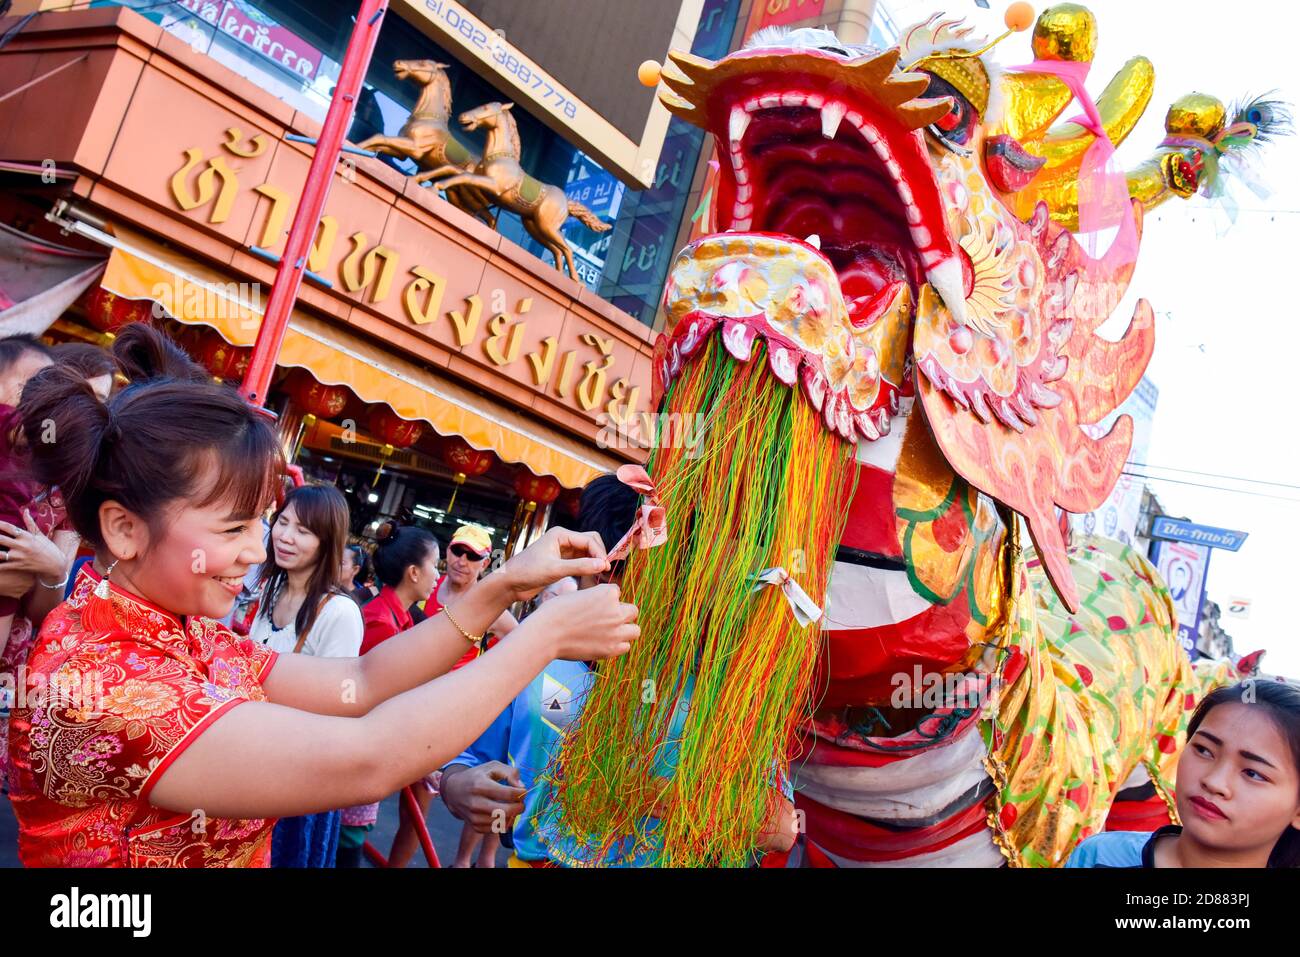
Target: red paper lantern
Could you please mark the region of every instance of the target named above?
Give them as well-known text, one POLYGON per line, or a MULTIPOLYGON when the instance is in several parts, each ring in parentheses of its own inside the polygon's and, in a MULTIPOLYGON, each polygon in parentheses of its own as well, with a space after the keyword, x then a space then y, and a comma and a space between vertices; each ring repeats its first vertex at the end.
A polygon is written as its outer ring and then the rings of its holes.
POLYGON ((252 352, 250 348, 231 345, 217 331, 210 329, 204 329, 199 333, 195 349, 195 357, 213 376, 223 380, 242 380, 251 360, 252 352))
POLYGON ((444 461, 456 471, 453 477, 455 487, 446 511, 449 515, 452 511, 460 488, 467 481, 468 477, 483 475, 490 469, 495 459, 493 453, 475 449, 459 436, 450 436, 445 439, 440 450, 444 461))
POLYGON ((330 420, 342 413, 347 404, 349 391, 344 385, 327 385, 319 382, 304 370, 296 369, 290 375, 286 390, 299 410, 304 414, 309 414, 330 420))
POLYGON ((543 505, 548 505, 556 500, 563 489, 559 482, 551 476, 537 476, 524 469, 516 475, 514 486, 517 493, 522 500, 543 505))
POLYGON ((153 317, 153 300, 139 300, 124 298, 102 287, 96 287, 87 294, 84 302, 87 320, 97 330, 108 333, 115 333, 123 327, 133 322, 147 322, 153 317))
POLYGON ((565 489, 562 493, 557 501, 557 507, 569 515, 575 518, 579 515, 582 489, 576 488, 574 489, 565 489))
MULTIPOLYGON (((495 459, 491 452, 474 449, 462 438, 453 435, 445 444, 442 451, 444 461, 460 475, 471 477, 483 475, 490 469, 495 459)), ((457 483, 464 482, 463 477, 457 483)))
POLYGON ((418 441, 424 429, 424 422, 400 418, 388 405, 378 405, 373 408, 368 417, 369 430, 376 437, 395 448, 406 448, 418 441))

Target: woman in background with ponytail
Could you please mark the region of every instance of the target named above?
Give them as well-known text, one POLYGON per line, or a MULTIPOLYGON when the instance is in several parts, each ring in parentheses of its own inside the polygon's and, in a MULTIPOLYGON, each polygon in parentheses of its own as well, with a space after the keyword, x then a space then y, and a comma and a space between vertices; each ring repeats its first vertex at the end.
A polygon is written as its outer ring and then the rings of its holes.
MULTIPOLYGON (((274 820, 378 800, 439 767, 475 738, 551 659, 591 660, 625 653, 639 634, 634 606, 619 602, 617 586, 605 585, 546 603, 492 653, 449 675, 445 672, 511 603, 528 599, 558 577, 601 574, 609 565, 598 537, 555 528, 437 615, 353 659, 283 654, 234 635, 215 621, 229 612, 248 569, 266 560, 260 517, 272 503, 285 467, 278 438, 269 418, 226 385, 175 377, 137 378, 102 405, 84 379, 56 365, 33 377, 23 398, 22 418, 36 481, 61 488, 72 525, 94 549, 102 575, 83 567, 70 598, 49 615, 26 663, 30 683, 49 689, 39 701, 30 695, 11 714, 11 801, 18 823, 19 855, 26 866, 266 866, 274 820), (47 423, 53 423, 59 441, 38 441, 47 423)), ((123 339, 165 355, 156 330, 127 328, 114 345, 121 361, 123 339)))
POLYGON ((391 520, 380 525, 376 533, 377 544, 371 558, 376 579, 381 586, 380 593, 363 608, 364 634, 360 653, 365 654, 389 638, 412 627, 413 621, 409 613, 410 606, 426 597, 438 579, 440 548, 436 537, 425 529, 414 526, 401 526, 391 520))
MULTIPOLYGON (((431 592, 439 577, 440 546, 434 535, 425 529, 389 521, 381 525, 376 534, 377 543, 371 559, 381 590, 364 608, 365 634, 361 650, 363 655, 387 640, 414 626, 409 609, 431 592)), ((340 860, 357 867, 366 833, 372 829, 377 819, 379 804, 348 808, 344 813, 345 832, 340 839, 340 860)), ((405 868, 414 855, 419 840, 404 804, 399 803, 399 826, 394 838, 388 861, 390 867, 405 868)), ((435 791, 431 774, 411 788, 423 815, 435 791)))

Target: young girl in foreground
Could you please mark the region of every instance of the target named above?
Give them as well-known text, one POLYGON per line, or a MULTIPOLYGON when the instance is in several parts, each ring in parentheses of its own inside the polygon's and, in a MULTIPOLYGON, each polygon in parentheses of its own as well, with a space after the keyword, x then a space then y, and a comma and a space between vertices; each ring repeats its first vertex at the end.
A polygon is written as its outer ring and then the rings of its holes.
MULTIPOLYGON (((103 577, 86 571, 69 599, 49 616, 28 660, 29 689, 50 688, 19 703, 11 720, 12 802, 18 820, 20 857, 27 866, 264 866, 274 819, 375 801, 430 772, 460 752, 550 660, 602 658, 625 653, 638 634, 635 607, 618 601, 618 588, 608 586, 550 602, 493 654, 440 678, 501 611, 562 576, 601 573, 608 564, 598 538, 555 529, 444 611, 359 658, 320 658, 278 653, 237 637, 211 620, 227 614, 250 567, 265 560, 260 517, 269 506, 283 466, 275 433, 267 419, 227 386, 169 378, 141 381, 101 404, 83 379, 54 366, 28 385, 22 413, 38 481, 61 487, 73 525, 96 550, 103 577), (50 424, 57 441, 41 441, 50 424)), ((118 336, 138 349, 157 334, 143 330, 118 336)))
POLYGON ((1215 690, 1201 702, 1189 723, 1187 743, 1179 759, 1176 780, 1176 803, 1182 826, 1168 825, 1150 834, 1139 832, 1108 832, 1088 838, 1076 848, 1066 867, 1258 867, 1291 868, 1300 866, 1300 690, 1277 681, 1251 680, 1215 690))

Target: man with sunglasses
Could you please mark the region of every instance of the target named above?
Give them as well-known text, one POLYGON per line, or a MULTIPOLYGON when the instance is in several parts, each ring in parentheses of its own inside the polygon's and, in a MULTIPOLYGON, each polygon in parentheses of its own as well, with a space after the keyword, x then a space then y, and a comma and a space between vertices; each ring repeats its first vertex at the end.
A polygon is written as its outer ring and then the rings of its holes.
MULTIPOLYGON (((467 524, 459 527, 451 538, 447 553, 446 572, 439 580, 423 605, 424 615, 431 617, 439 612, 444 605, 454 602, 482 576, 491 559, 492 547, 490 534, 481 527, 467 524)), ((484 651, 519 625, 519 623, 507 610, 489 627, 483 646, 484 651)), ((471 647, 452 670, 462 667, 482 652, 471 647)))

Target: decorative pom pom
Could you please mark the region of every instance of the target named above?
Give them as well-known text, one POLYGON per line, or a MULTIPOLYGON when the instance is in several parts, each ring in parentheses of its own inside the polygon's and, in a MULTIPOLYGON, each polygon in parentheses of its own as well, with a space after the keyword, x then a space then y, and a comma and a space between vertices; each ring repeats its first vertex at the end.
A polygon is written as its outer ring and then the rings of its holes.
POLYGON ((1008 29, 1017 32, 1022 32, 1028 29, 1033 25, 1035 17, 1032 4, 1022 1, 1010 4, 1005 11, 1004 22, 1008 29))
POLYGON ((654 87, 659 83, 661 71, 661 67, 660 63, 654 60, 646 60, 640 64, 637 70, 637 76, 638 80, 643 86, 650 87, 654 87))

